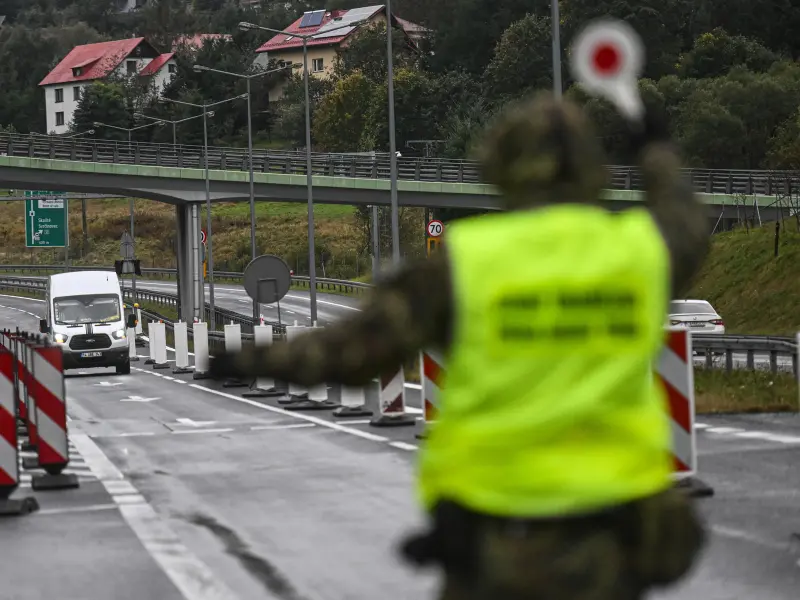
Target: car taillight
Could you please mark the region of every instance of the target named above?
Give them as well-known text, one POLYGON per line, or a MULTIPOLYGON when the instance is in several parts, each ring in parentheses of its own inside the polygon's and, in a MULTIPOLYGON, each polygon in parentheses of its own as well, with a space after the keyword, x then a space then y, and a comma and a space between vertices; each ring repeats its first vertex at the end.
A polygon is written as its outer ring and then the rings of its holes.
POLYGON ((720 326, 724 326, 724 321, 720 319, 716 319, 718 320, 713 320, 710 322, 714 325, 720 326))

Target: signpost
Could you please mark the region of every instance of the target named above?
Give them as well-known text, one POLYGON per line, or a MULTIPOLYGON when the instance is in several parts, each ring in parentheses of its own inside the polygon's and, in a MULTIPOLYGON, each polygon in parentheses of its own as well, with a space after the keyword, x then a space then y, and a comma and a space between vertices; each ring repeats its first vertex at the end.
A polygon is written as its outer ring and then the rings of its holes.
POLYGON ((69 243, 68 220, 68 203, 64 192, 40 191, 25 191, 25 207, 26 215, 25 221, 26 241, 26 247, 68 247, 69 243))
POLYGON ((443 235, 444 227, 443 223, 438 220, 431 220, 427 225, 427 254, 429 258, 438 248, 441 244, 441 236, 443 235))

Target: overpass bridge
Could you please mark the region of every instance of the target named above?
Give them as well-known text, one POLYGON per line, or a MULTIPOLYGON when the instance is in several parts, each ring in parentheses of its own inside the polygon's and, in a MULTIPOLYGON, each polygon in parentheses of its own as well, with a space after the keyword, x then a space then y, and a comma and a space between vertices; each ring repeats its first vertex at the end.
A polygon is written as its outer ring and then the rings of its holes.
MULTIPOLYGON (((44 189, 93 194, 109 194, 155 200, 175 205, 178 246, 178 267, 180 271, 182 306, 198 312, 203 293, 199 255, 200 224, 199 207, 205 200, 205 164, 208 160, 211 202, 233 202, 249 200, 249 163, 247 149, 228 147, 209 147, 206 157, 202 146, 138 143, 1 134, 0 139, 0 188, 40 190, 44 189)), ((708 218, 722 229, 739 219, 741 209, 759 220, 772 220, 794 207, 793 198, 800 189, 800 176, 787 172, 686 170, 686 174, 708 208, 708 218)), ((474 161, 415 158, 398 159, 399 201, 401 206, 501 210, 500 196, 494 187, 482 181, 478 164, 474 161)), ((390 205, 389 158, 315 153, 311 156, 315 203, 355 205, 390 205)), ((259 201, 307 202, 305 153, 255 150, 253 160, 255 198, 259 201)), ((611 210, 621 210, 644 200, 642 176, 634 167, 610 166, 609 175, 610 187, 603 192, 601 199, 611 210)), ((186 312, 183 317, 189 321, 194 314, 186 312)))

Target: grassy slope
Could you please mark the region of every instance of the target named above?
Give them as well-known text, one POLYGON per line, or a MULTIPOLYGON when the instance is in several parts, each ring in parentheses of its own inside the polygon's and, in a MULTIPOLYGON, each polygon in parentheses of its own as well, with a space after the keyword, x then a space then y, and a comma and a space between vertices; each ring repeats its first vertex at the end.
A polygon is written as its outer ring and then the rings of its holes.
POLYGON ((751 231, 739 230, 716 235, 710 256, 687 297, 709 300, 724 319, 728 333, 793 335, 800 330, 800 311, 797 306, 800 299, 800 236, 796 222, 792 219, 786 221, 780 235, 779 257, 774 257, 774 223, 751 231))
MULTIPOLYGON (((73 201, 70 206, 70 234, 73 260, 79 263, 111 265, 119 256, 119 241, 123 232, 129 228, 128 200, 88 200, 87 204, 89 245, 88 252, 83 256, 81 246, 81 218, 80 201, 73 201)), ((296 269, 295 257, 305 258, 307 251, 307 225, 306 208, 303 204, 257 203, 257 237, 260 251, 281 255, 296 269)), ((334 256, 333 268, 348 269, 338 263, 347 262, 352 273, 339 273, 339 277, 363 275, 369 263, 368 257, 361 257, 358 272, 355 266, 358 243, 361 238, 352 206, 320 205, 315 208, 316 241, 318 252, 324 249, 334 256)), ((175 212, 172 206, 138 199, 135 203, 137 254, 144 266, 174 267, 175 212)), ((249 260, 249 206, 245 203, 214 205, 214 266, 220 270, 242 270, 249 260)), ((30 263, 49 264, 63 262, 63 250, 41 249, 26 250, 24 236, 24 204, 20 202, 0 202, 0 263, 30 263)), ((203 223, 205 228, 205 211, 203 211, 203 223)))

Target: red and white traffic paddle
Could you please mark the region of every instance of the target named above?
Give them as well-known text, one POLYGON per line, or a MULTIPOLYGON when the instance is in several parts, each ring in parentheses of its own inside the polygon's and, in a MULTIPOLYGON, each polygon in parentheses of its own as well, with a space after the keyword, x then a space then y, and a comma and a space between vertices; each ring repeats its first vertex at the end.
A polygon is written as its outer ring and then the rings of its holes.
POLYGON ((642 121, 645 110, 638 88, 638 79, 642 72, 644 64, 644 46, 640 37, 630 25, 623 21, 603 19, 592 23, 579 33, 573 44, 571 52, 571 69, 574 77, 587 91, 604 97, 613 103, 626 118, 633 121, 642 121))

